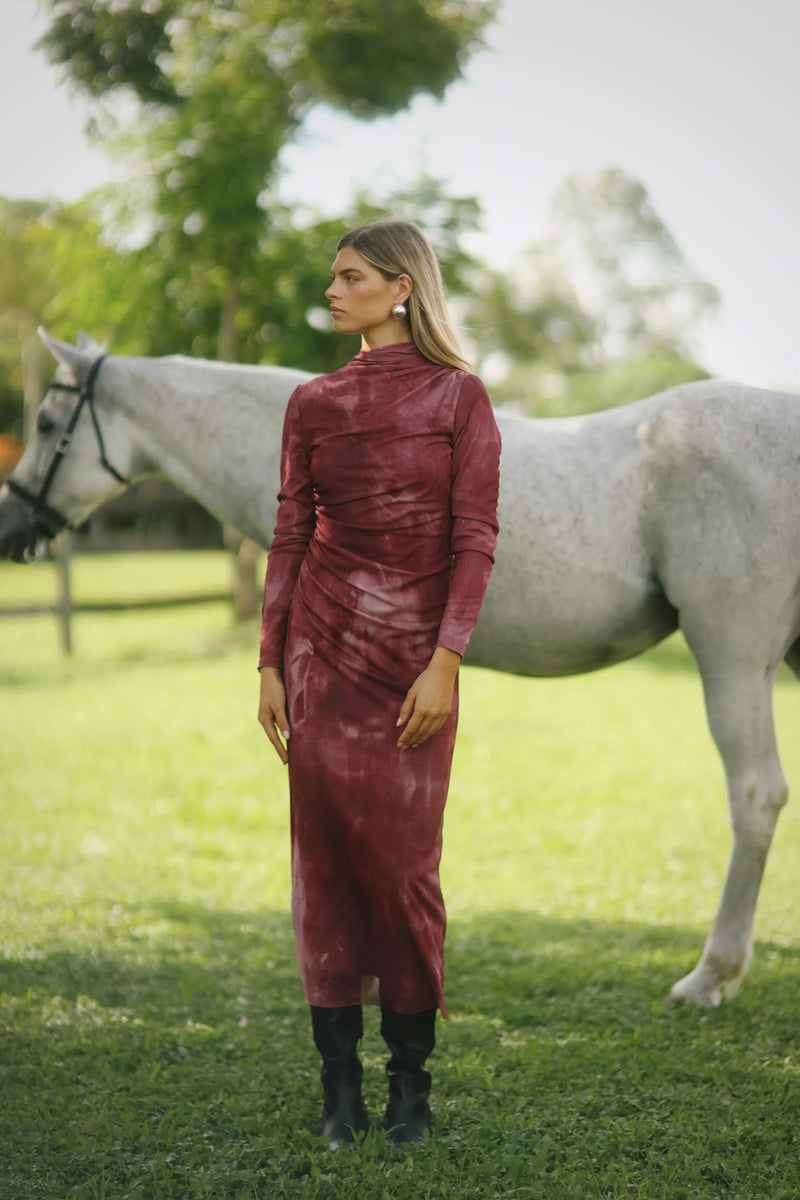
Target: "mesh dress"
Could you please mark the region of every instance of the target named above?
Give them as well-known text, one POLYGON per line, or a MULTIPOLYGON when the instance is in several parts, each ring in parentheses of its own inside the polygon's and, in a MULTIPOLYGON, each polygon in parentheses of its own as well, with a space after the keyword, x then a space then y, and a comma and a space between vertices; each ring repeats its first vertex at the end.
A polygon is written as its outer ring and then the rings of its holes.
POLYGON ((443 820, 457 721, 457 693, 446 724, 418 749, 398 750, 396 719, 409 687, 428 664, 437 644, 462 654, 476 621, 491 569, 495 545, 500 439, 485 388, 475 376, 430 362, 409 342, 361 352, 341 370, 301 385, 290 398, 284 428, 278 522, 268 561, 259 665, 282 667, 287 694, 292 854, 292 910, 299 966, 308 1003, 322 1007, 360 1004, 367 983, 382 1006, 407 1013, 438 1007, 446 1014, 443 991, 444 907, 439 880, 443 820))

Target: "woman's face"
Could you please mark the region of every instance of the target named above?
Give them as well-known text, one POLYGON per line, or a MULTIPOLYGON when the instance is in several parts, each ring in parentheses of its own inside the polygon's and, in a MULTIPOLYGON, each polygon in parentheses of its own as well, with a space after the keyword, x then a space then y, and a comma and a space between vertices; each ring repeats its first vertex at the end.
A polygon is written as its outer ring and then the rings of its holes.
POLYGON ((331 269, 332 281, 325 294, 330 303, 334 329, 339 333, 360 334, 369 348, 411 340, 406 321, 392 316, 393 305, 406 301, 412 290, 410 276, 401 275, 390 282, 352 247, 346 246, 339 251, 331 269))

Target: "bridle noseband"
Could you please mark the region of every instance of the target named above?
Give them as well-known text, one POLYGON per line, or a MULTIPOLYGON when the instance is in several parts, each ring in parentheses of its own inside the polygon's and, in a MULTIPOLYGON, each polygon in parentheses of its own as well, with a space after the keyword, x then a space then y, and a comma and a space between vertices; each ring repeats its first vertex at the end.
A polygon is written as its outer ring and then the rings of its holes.
POLYGON ((69 525, 69 520, 47 502, 47 496, 55 476, 69 449, 74 431, 84 406, 88 407, 98 444, 100 463, 111 475, 126 486, 131 486, 131 481, 119 472, 107 459, 104 441, 94 405, 94 390, 101 365, 109 355, 103 353, 92 363, 83 386, 64 383, 57 380, 51 382, 48 389, 76 393, 79 397, 65 429, 58 439, 54 453, 38 492, 34 493, 10 477, 4 480, 9 489, 29 506, 29 521, 38 536, 50 538, 69 525))

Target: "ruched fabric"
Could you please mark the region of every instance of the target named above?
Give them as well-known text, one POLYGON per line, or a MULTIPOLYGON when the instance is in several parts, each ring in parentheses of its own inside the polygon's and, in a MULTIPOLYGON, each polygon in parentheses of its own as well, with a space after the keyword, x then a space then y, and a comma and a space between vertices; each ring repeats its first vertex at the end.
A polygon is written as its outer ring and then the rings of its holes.
POLYGON ((462 655, 475 624, 491 569, 496 539, 499 436, 486 392, 477 377, 429 362, 410 342, 361 352, 343 369, 300 386, 290 398, 284 429, 278 523, 268 560, 259 666, 281 666, 287 690, 292 849, 292 909, 299 964, 308 1003, 322 1008, 361 1003, 365 981, 376 981, 380 1003, 401 1013, 445 1006, 443 991, 445 912, 439 881, 443 818, 457 721, 457 695, 446 725, 418 749, 398 750, 396 721, 405 695, 439 644, 462 655))

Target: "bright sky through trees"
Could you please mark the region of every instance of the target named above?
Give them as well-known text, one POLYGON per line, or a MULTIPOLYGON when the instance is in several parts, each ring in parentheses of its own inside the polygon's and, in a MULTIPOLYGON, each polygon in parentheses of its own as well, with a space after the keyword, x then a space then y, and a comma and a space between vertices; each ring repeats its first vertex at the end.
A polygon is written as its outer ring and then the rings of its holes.
MULTIPOLYGON (((441 104, 422 97, 397 118, 363 125, 323 110, 313 113, 302 141, 285 152, 281 194, 336 213, 357 185, 391 186, 414 178, 420 165, 447 181, 453 194, 478 194, 486 210, 486 231, 472 245, 500 266, 540 235, 548 201, 567 174, 617 163, 642 180, 692 265, 723 292, 722 313, 706 337, 700 357, 713 372, 756 384, 800 384, 800 293, 795 280, 800 247, 796 202, 800 186, 795 124, 800 105, 800 81, 794 61, 800 14, 780 0, 732 8, 722 0, 655 0, 645 5, 636 0, 562 0, 556 7, 536 0, 507 0, 500 20, 489 33, 490 49, 476 56, 441 104)), ((100 152, 88 150, 81 130, 86 111, 57 86, 52 68, 29 48, 42 28, 33 0, 4 0, 4 35, 0 49, 0 194, 74 198, 113 174, 100 152)))

